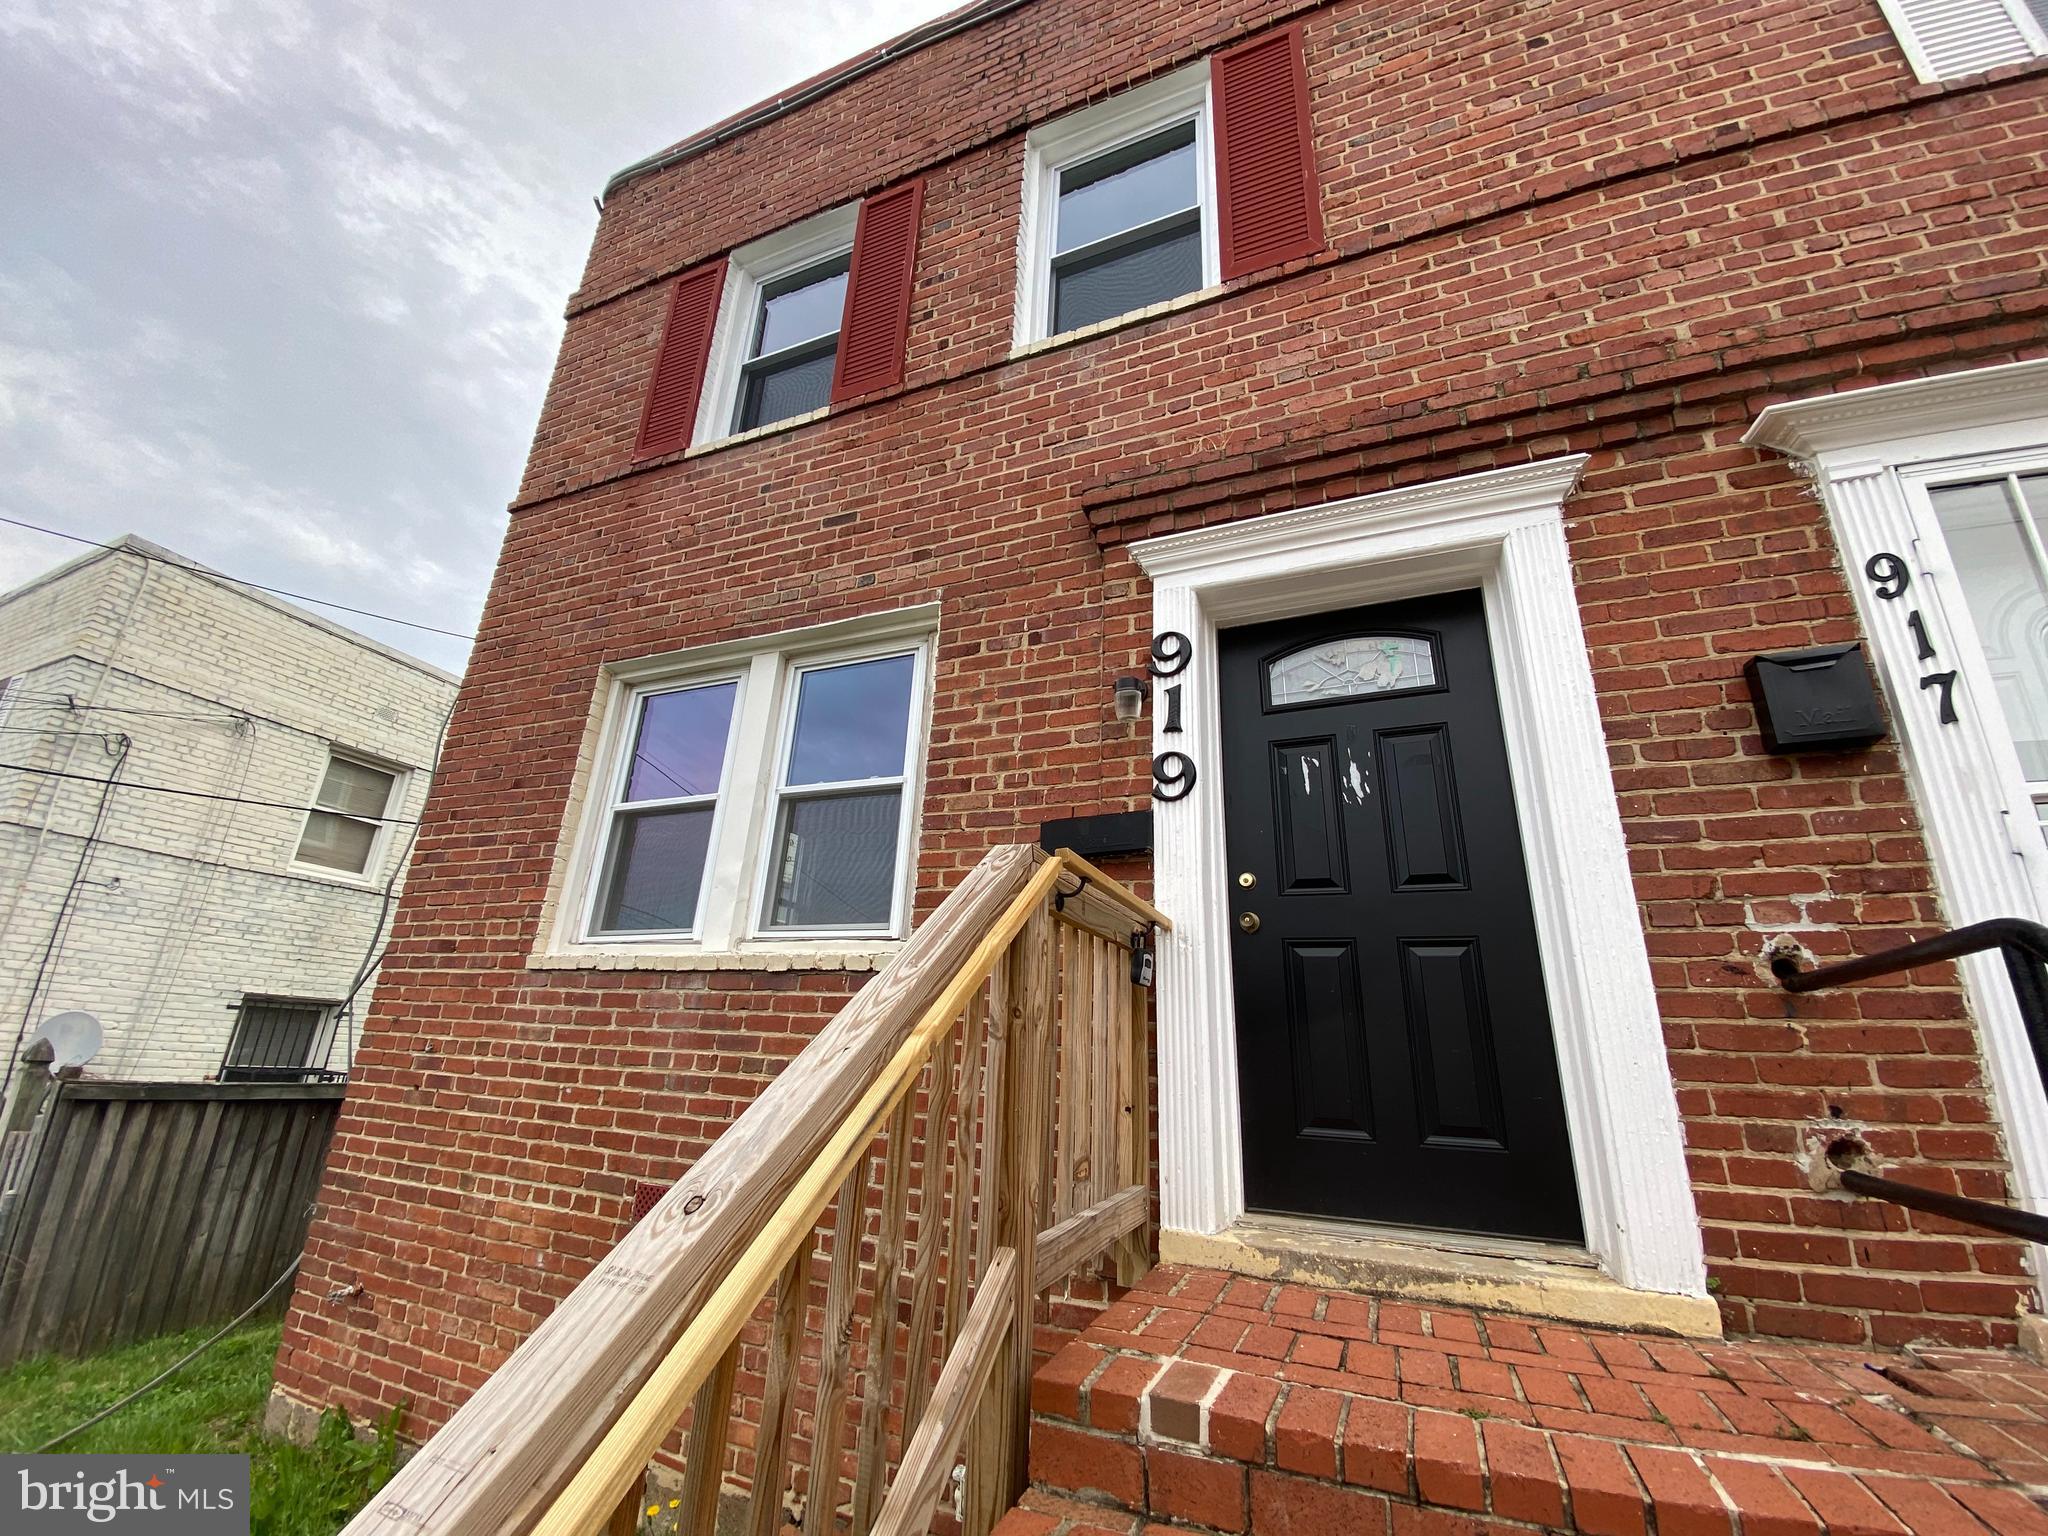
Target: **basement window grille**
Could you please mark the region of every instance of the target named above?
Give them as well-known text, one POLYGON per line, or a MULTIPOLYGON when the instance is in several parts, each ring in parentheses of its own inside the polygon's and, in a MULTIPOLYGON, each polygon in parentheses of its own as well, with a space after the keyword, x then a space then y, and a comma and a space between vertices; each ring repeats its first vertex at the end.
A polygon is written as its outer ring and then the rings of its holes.
POLYGON ((225 1083, 344 1082, 346 1073, 325 1068, 339 1005, 332 1002, 251 995, 235 1006, 237 1018, 217 1079, 225 1083))

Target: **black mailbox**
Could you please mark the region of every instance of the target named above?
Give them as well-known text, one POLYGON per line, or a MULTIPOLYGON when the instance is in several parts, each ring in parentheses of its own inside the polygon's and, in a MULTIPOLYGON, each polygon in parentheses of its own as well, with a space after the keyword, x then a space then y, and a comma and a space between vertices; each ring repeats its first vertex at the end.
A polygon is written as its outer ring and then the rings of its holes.
POLYGON ((1745 666, 1766 750, 1775 753, 1850 749, 1868 745, 1885 737, 1886 727, 1860 642, 1754 656, 1745 666))

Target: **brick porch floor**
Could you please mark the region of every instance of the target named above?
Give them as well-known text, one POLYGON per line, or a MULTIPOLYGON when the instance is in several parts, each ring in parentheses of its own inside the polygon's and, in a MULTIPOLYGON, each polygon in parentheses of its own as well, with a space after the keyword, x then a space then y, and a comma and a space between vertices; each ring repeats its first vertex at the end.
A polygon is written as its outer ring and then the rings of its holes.
POLYGON ((1079 1536, 1163 1526, 1273 1536, 1356 1531, 1443 1536, 1553 1528, 1616 1536, 1800 1536, 1810 1533, 2048 1536, 2048 1519, 2033 1497, 2048 1488, 2048 1369, 2016 1355, 1929 1348, 1886 1355, 1754 1340, 1705 1344, 1395 1302, 1162 1265, 1041 1368, 1033 1384, 1032 1491, 999 1527, 1000 1536, 1079 1536))

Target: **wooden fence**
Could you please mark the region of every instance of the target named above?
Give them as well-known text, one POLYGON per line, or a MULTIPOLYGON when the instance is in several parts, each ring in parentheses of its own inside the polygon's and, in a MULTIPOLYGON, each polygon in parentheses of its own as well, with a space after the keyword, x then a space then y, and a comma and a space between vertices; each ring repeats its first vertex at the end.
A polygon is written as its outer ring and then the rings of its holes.
POLYGON ((31 1131, 0 1229, 0 1367, 43 1353, 84 1354, 123 1342, 227 1320, 258 1299, 301 1249, 344 1087, 336 1084, 249 1085, 73 1082, 59 1084, 31 1131))

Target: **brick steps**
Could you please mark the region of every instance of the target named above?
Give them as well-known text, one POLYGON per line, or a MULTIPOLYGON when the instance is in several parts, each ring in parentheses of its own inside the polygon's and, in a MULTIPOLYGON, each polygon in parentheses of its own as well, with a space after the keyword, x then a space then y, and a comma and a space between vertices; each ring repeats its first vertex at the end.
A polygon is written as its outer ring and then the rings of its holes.
POLYGON ((1697 1346, 1243 1281, 1205 1271, 1158 1270, 1039 1370, 1033 1384, 1032 1497, 1008 1517, 1002 1536, 1076 1536, 1164 1527, 1257 1536, 1300 1536, 1309 1532, 1463 1533, 1560 1530, 1599 1536, 1904 1536, 2048 1536, 2048 1517, 2029 1495, 2048 1447, 2048 1371, 2005 1355, 1944 1352, 1907 1359, 1764 1345, 1697 1346), (1997 1434, 1996 1455, 1972 1446, 1970 1433, 1997 1434))

